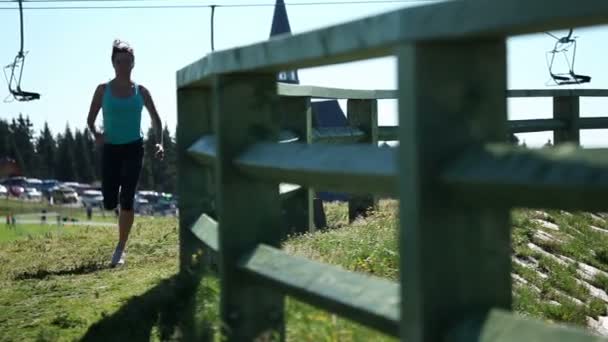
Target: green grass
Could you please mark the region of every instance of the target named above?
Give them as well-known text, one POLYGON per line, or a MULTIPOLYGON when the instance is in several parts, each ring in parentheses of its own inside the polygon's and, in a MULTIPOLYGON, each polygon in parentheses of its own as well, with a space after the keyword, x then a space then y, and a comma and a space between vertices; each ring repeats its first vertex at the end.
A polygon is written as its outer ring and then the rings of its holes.
MULTIPOLYGON (((85 208, 83 206, 71 207, 60 205, 49 206, 46 202, 37 202, 17 200, 12 198, 8 200, 3 197, 0 200, 0 219, 4 220, 6 215, 10 213, 17 215, 21 215, 26 214, 38 220, 42 211, 44 208, 48 212, 55 212, 60 214, 64 217, 74 218, 80 221, 85 221, 87 220, 85 208)), ((114 212, 110 211, 105 211, 105 216, 104 218, 99 210, 94 208, 92 219, 93 221, 106 222, 116 222, 116 218, 114 212)), ((54 217, 49 218, 49 220, 53 221, 54 217)))
POLYGON ((12 226, 0 225, 0 244, 14 241, 20 239, 35 239, 42 235, 61 234, 67 234, 75 232, 78 229, 82 229, 82 227, 64 226, 59 227, 56 225, 46 224, 48 225, 34 224, 17 224, 19 225, 12 226))
POLYGON ((71 340, 82 337, 91 326, 117 313, 127 303, 133 300, 135 296, 142 295, 176 273, 177 259, 177 233, 175 220, 157 220, 153 222, 142 220, 134 226, 128 252, 128 266, 120 269, 108 269, 109 259, 116 242, 116 229, 95 227, 79 229, 71 235, 46 234, 34 239, 18 240, 10 244, 0 244, 0 325, 3 331, 0 340, 71 340))
MULTIPOLYGON (((75 229, 67 235, 56 232, 30 233, 27 238, 11 239, 12 243, 0 243, 0 341, 25 340, 58 341, 160 340, 189 339, 181 328, 187 324, 179 314, 184 311, 182 294, 193 292, 197 299, 197 320, 204 323, 197 325, 198 339, 217 340, 219 325, 218 313, 219 281, 212 275, 207 275, 196 289, 182 288, 177 280, 178 245, 177 222, 176 218, 137 218, 129 243, 126 267, 109 269, 108 262, 116 241, 116 229, 99 227, 75 229)), ((290 253, 341 266, 347 269, 396 280, 398 276, 398 254, 396 236, 396 202, 382 202, 381 210, 370 217, 348 225, 346 205, 327 205, 327 217, 332 229, 291 238, 282 246, 290 253)), ((539 260, 539 268, 549 276, 546 280, 533 270, 514 264, 513 271, 541 290, 533 290, 530 285, 514 286, 514 310, 520 314, 545 320, 584 325, 586 316, 606 315, 606 305, 589 295, 588 291, 573 281, 574 268, 562 266, 549 259, 545 259, 527 246, 539 227, 532 222, 535 213, 517 209, 513 214, 513 254, 539 260), (582 300, 582 305, 569 300, 566 295, 582 300)), ((380 333, 293 299, 287 298, 287 341, 396 341, 380 333)), ((592 243, 582 236, 589 230, 583 222, 590 219, 581 213, 578 219, 552 212, 551 218, 562 224, 561 220, 569 220, 560 233, 573 235, 573 239, 555 248, 571 257, 589 258, 604 268, 608 268, 596 251, 601 247, 601 242, 592 243), (584 250, 578 239, 584 240, 591 251, 584 250), (577 236, 575 230, 584 230, 577 236)), ((608 279, 597 276, 593 282, 604 288, 608 285, 608 279)))

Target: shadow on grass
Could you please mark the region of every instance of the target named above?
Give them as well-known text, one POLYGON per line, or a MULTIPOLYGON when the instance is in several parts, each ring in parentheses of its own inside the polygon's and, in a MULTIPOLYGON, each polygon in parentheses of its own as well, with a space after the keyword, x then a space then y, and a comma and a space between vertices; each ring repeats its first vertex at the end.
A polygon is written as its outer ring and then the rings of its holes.
POLYGON ((102 319, 91 326, 80 341, 150 341, 153 330, 157 330, 160 341, 175 340, 188 340, 211 341, 213 336, 210 322, 194 322, 194 313, 196 306, 194 302, 200 281, 200 277, 186 281, 179 281, 180 276, 176 275, 161 282, 155 287, 141 295, 132 297, 115 313, 102 319))
POLYGON ((103 269, 110 268, 109 264, 97 263, 90 263, 88 264, 84 264, 77 267, 65 269, 56 270, 52 270, 40 269, 34 272, 25 272, 17 274, 13 277, 14 280, 43 279, 50 276, 80 275, 93 273, 103 269))

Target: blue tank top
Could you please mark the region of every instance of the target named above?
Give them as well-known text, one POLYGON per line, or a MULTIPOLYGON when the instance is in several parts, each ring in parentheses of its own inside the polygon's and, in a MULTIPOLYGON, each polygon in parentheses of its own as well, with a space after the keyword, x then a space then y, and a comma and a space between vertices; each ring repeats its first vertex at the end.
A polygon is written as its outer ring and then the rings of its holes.
POLYGON ((141 131, 141 115, 144 103, 137 84, 134 85, 135 90, 133 95, 124 98, 113 96, 110 87, 110 81, 105 86, 102 104, 103 116, 104 136, 105 142, 111 144, 125 144, 143 138, 143 134, 141 131))

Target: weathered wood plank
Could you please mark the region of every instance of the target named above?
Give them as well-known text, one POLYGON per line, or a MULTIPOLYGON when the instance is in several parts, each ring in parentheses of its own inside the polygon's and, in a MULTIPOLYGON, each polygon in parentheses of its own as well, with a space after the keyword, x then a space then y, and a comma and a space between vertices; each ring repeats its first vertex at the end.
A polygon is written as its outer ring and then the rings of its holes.
POLYGON ((191 233, 190 228, 202 213, 214 215, 214 198, 215 188, 213 182, 213 169, 199 164, 190 157, 188 149, 201 135, 208 134, 212 131, 211 106, 209 99, 209 92, 202 89, 178 90, 178 123, 177 136, 178 158, 178 183, 180 222, 180 270, 187 273, 197 273, 192 267, 196 269, 201 266, 194 262, 195 256, 202 253, 201 246, 191 233))
MULTIPOLYGON (((217 155, 217 137, 213 134, 207 134, 198 139, 189 147, 187 151, 190 156, 199 162, 204 165, 212 165, 216 161, 217 155)), ((299 135, 287 130, 282 130, 279 133, 278 141, 282 143, 294 142, 299 141, 299 135)))
MULTIPOLYGON (((188 154, 199 162, 204 165, 212 165, 215 161, 217 157, 217 138, 215 134, 206 134, 195 141, 188 149, 188 154)), ((286 130, 279 131, 279 137, 278 139, 280 143, 295 142, 300 140, 299 136, 293 132, 286 130)))
MULTIPOLYGON (((347 119, 351 127, 361 130, 364 134, 364 138, 359 142, 369 144, 373 146, 378 146, 378 119, 377 100, 367 100, 349 99, 347 102, 347 119)), ((378 199, 372 194, 352 194, 349 200, 348 207, 349 222, 352 222, 359 217, 366 217, 370 211, 378 209, 378 199)))
MULTIPOLYGON (((508 120, 508 126, 509 132, 514 133, 538 132, 545 131, 552 131, 558 129, 562 129, 567 126, 562 120, 556 119, 527 119, 525 120, 508 120)), ((608 128, 608 118, 602 118, 580 118, 578 121, 578 127, 581 129, 595 129, 608 128)), ((379 126, 379 140, 397 140, 398 133, 398 126, 379 126)))
POLYGON ((608 97, 608 89, 512 89, 507 91, 507 96, 512 98, 523 97, 554 97, 558 96, 563 97, 571 96, 588 97, 608 97))
POLYGON ((215 210, 214 203, 213 169, 201 165, 190 157, 187 150, 197 138, 212 131, 211 108, 209 92, 202 89, 179 89, 177 93, 177 128, 176 133, 178 182, 177 187, 179 198, 179 265, 182 293, 185 300, 182 304, 181 321, 179 328, 185 340, 195 340, 200 339, 200 315, 196 315, 196 311, 200 304, 195 293, 206 268, 213 264, 213 260, 209 258, 204 245, 193 234, 190 229, 202 213, 214 214, 215 210))
POLYGON ((290 255, 278 249, 263 245, 259 245, 250 255, 243 259, 240 265, 245 270, 255 279, 276 290, 299 299, 320 308, 340 315, 394 336, 398 336, 399 312, 399 285, 388 280, 353 272, 347 271, 338 267, 320 263, 304 258, 290 255))
POLYGON ((285 183, 281 183, 279 186, 279 192, 281 196, 282 199, 287 198, 294 195, 295 193, 301 189, 301 186, 296 184, 285 183))
MULTIPOLYGON (((398 91, 393 89, 350 89, 291 84, 279 83, 278 88, 279 95, 289 97, 309 97, 323 99, 397 99, 398 95, 398 91)), ((568 96, 591 97, 608 97, 608 89, 511 89, 506 91, 506 96, 511 98, 530 97, 545 97, 568 96)))
POLYGON ((251 145, 261 141, 271 141, 280 146, 288 146, 292 144, 278 144, 280 113, 278 109, 278 96, 276 92, 276 73, 266 74, 237 74, 218 76, 214 82, 214 118, 216 123, 217 151, 216 175, 218 182, 218 209, 221 288, 220 299, 220 315, 222 322, 222 333, 228 342, 262 340, 269 334, 278 334, 276 340, 284 340, 284 296, 259 285, 247 281, 245 274, 238 267, 238 261, 260 243, 278 246, 284 237, 278 182, 260 182, 246 177, 235 168, 234 159, 251 145))
POLYGON ((217 158, 217 140, 216 135, 212 134, 208 134, 203 136, 198 139, 189 147, 187 151, 189 155, 200 163, 204 165, 213 165, 217 158))
MULTIPOLYGON (((504 39, 474 41, 424 43, 403 46, 399 51, 399 121, 400 145, 399 149, 400 263, 402 310, 401 339, 405 341, 440 341, 444 330, 456 317, 464 312, 474 313, 483 312, 495 307, 507 309, 511 308, 510 247, 509 207, 490 209, 462 206, 459 198, 454 199, 438 180, 445 162, 467 148, 485 141, 503 141, 507 133, 507 121, 505 92, 506 78, 506 50, 504 39)), ((492 15, 492 20, 500 16, 492 15)), ((484 21, 491 18, 478 18, 484 21)))
POLYGON ((608 192, 608 149, 581 149, 571 145, 563 145, 540 150, 527 149, 505 144, 493 144, 481 149, 474 149, 463 154, 447 166, 441 176, 442 182, 452 189, 451 197, 465 203, 486 206, 516 206, 589 210, 606 208, 605 199, 608 192))
MULTIPOLYGON (((309 97, 323 99, 397 99, 399 91, 391 89, 354 89, 336 88, 315 86, 288 84, 281 83, 278 87, 278 92, 280 96, 309 97)), ((530 97, 544 97, 567 96, 592 97, 608 97, 608 89, 511 89, 506 91, 506 96, 511 98, 530 97)))
POLYGON ((346 23, 295 35, 286 35, 242 47, 218 51, 179 70, 176 81, 178 88, 209 84, 211 75, 243 71, 259 71, 278 72, 289 69, 310 67, 378 57, 393 54, 396 46, 401 43, 440 40, 444 41, 480 37, 499 37, 608 23, 608 2, 601 0, 586 0, 584 6, 572 6, 571 0, 553 0, 549 11, 543 2, 516 0, 498 2, 479 0, 475 1, 449 1, 442 3, 407 8, 346 23))
POLYGON ((584 329, 570 325, 551 325, 536 319, 532 319, 528 317, 520 317, 506 311, 496 309, 479 318, 464 319, 447 333, 442 341, 449 342, 466 342, 470 341, 489 342, 541 341, 562 342, 603 342, 608 341, 606 337, 594 335, 584 329))
POLYGON ((378 129, 378 140, 383 141, 399 140, 398 139, 398 130, 399 130, 398 126, 379 126, 378 129))
POLYGON ((577 120, 577 125, 579 129, 608 129, 608 117, 582 117, 577 120))
POLYGON ((564 121, 557 119, 529 119, 527 120, 510 120, 508 123, 509 132, 513 133, 536 132, 547 131, 552 131, 558 129, 562 129, 567 126, 564 121))
POLYGON ((192 233, 202 242, 213 251, 216 252, 218 251, 218 225, 216 221, 212 218, 205 214, 202 214, 199 218, 194 224, 191 228, 192 233))
MULTIPOLYGON (((398 95, 398 91, 393 89, 350 89, 291 84, 279 83, 278 88, 279 95, 289 97, 309 97, 323 99, 397 99, 398 95)), ((545 97, 568 96, 591 97, 608 97, 608 89, 511 89, 506 91, 506 96, 511 98, 530 97, 545 97)))
POLYGON ((357 128, 349 127, 321 127, 313 129, 313 142, 332 143, 349 143, 360 142, 366 138, 366 133, 361 130, 357 128))
POLYGON ((278 84, 278 94, 282 96, 291 97, 307 97, 321 99, 397 99, 397 90, 375 90, 353 89, 347 89, 326 87, 280 83, 278 84))
POLYGON ((580 101, 578 96, 559 96, 557 97, 553 97, 553 118, 563 121, 565 125, 565 127, 561 129, 557 129, 553 132, 554 139, 553 143, 558 144, 570 142, 580 145, 580 132, 577 125, 580 114, 580 101))
POLYGON ((278 138, 278 142, 283 143, 290 143, 300 141, 300 136, 297 134, 291 131, 287 130, 280 130, 278 138))
MULTIPOLYGON (((285 220, 286 233, 290 235, 315 230, 314 219, 315 213, 313 203, 315 194, 313 188, 301 188, 301 191, 295 191, 290 198, 282 202, 285 220)), ((280 97, 280 109, 282 113, 281 129, 290 130, 300 137, 297 141, 309 145, 312 141, 312 110, 311 99, 308 97, 280 97)), ((278 82, 279 89, 285 84, 278 82)))
POLYGON ((235 159, 235 167, 244 175, 257 179, 269 181, 280 181, 338 191, 360 193, 395 194, 396 174, 394 156, 394 151, 373 146, 357 145, 319 144, 308 145, 297 143, 291 144, 259 143, 250 147, 235 159))

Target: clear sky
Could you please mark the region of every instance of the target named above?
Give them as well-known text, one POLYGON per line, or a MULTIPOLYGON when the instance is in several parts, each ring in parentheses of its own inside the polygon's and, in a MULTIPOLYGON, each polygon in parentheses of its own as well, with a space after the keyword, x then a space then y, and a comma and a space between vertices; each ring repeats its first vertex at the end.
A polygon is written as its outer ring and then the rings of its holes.
MULTIPOLYGON (((112 40, 118 38, 130 42, 134 48, 136 57, 133 79, 150 90, 162 119, 173 134, 176 124, 176 104, 175 75, 176 71, 210 52, 210 8, 193 9, 180 9, 26 10, 24 14, 25 22, 25 50, 28 51, 22 82, 22 90, 40 92, 43 98, 30 102, 0 102, 0 119, 10 119, 21 113, 30 117, 37 132, 47 120, 54 133, 62 132, 68 123, 72 128, 84 129, 92 94, 97 84, 110 80, 113 76, 110 56, 112 40)), ((364 89, 395 89, 397 84, 395 58, 389 57, 359 62, 300 70, 299 75, 301 84, 364 89)), ((558 88, 546 83, 550 80, 547 70, 545 52, 553 47, 555 40, 544 33, 510 38, 508 42, 508 89, 539 89, 558 88)), ((270 31, 273 6, 261 7, 220 7, 215 10, 215 49, 219 50, 266 40, 270 31)), ((424 6, 424 2, 405 3, 292 6, 286 1, 292 32, 299 33, 409 6, 424 6)), ((590 28, 577 28, 574 35, 579 36, 575 71, 592 76, 591 83, 570 88, 597 88, 608 89, 608 75, 605 71, 608 54, 608 25, 590 28)), ((19 48, 19 19, 17 10, 0 10, 0 65, 4 66, 12 62, 19 48)), ((509 116, 512 120, 551 117, 551 98, 509 99, 509 116)), ((581 103, 581 116, 608 116, 608 98, 582 98, 581 103)), ((397 124, 397 104, 395 100, 381 100, 379 104, 380 125, 397 124)), ((86 3, 25 4, 28 6, 74 6, 149 5, 166 4, 170 1, 112 3, 91 1, 86 3)), ((582 132, 581 140, 584 146, 608 146, 608 130, 595 130, 582 132)), ((204 1, 172 0, 170 4, 231 4, 271 3, 275 0, 223 0, 204 1)), ((532 133, 519 135, 530 146, 540 146, 551 137, 551 133, 532 133)), ((4 80, 0 92, 1 101, 10 94, 4 80)), ((0 0, 0 7, 17 7, 14 2, 0 0)), ((151 124, 146 114, 141 128, 145 131, 151 124)), ((311 2, 311 0, 295 0, 292 2, 311 2)), ((561 36, 567 32, 551 32, 561 36)), ((345 110, 345 101, 340 102, 345 110)), ((99 112, 98 123, 102 122, 99 112)))

